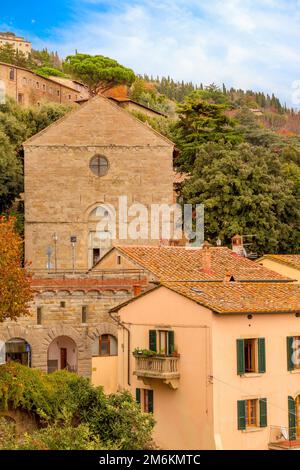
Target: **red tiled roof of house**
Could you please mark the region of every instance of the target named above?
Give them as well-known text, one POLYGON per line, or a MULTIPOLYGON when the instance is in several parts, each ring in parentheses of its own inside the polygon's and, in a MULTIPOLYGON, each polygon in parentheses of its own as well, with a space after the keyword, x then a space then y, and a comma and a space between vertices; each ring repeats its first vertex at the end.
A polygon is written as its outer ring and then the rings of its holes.
POLYGON ((267 254, 262 257, 258 262, 263 259, 268 259, 279 262, 285 264, 286 264, 296 269, 300 269, 300 254, 267 254))
POLYGON ((117 246, 116 249, 140 266, 153 274, 161 281, 174 281, 178 280, 182 281, 186 280, 191 281, 204 281, 223 280, 226 275, 233 276, 236 281, 278 281, 282 282, 291 280, 256 263, 246 258, 239 256, 229 249, 225 247, 209 247, 210 265, 210 269, 206 269, 204 258, 204 250, 200 248, 192 248, 168 246, 117 246))
POLYGON ((223 282, 207 283, 171 282, 169 283, 163 283, 163 285, 176 292, 212 310, 217 313, 245 313, 249 314, 254 313, 270 313, 274 312, 283 313, 293 313, 300 312, 300 285, 293 283, 255 283, 223 282))

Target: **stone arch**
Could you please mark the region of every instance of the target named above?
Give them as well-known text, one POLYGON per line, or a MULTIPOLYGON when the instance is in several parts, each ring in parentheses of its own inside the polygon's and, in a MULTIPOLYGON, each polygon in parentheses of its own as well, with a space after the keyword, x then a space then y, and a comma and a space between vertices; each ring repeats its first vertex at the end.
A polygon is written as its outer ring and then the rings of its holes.
POLYGON ((44 349, 48 350, 49 345, 58 337, 65 336, 69 337, 73 340, 77 347, 79 351, 84 349, 84 343, 82 335, 78 332, 77 333, 76 329, 71 326, 67 325, 57 325, 49 329, 45 337, 44 337, 42 341, 44 349))
POLYGON ((118 355, 118 328, 115 324, 111 323, 103 323, 92 330, 89 334, 89 348, 92 356, 100 356, 100 338, 104 335, 108 335, 113 337, 113 341, 115 353, 111 355, 118 355))
POLYGON ((78 348, 76 342, 69 336, 64 335, 56 337, 50 344, 47 353, 47 357, 48 373, 53 372, 57 370, 67 370, 71 372, 77 372, 78 368, 78 348))
POLYGON ((30 344, 32 349, 36 341, 35 336, 33 331, 16 323, 17 324, 10 324, 6 326, 6 328, 1 329, 0 335, 0 339, 5 342, 9 341, 11 339, 15 338, 19 338, 23 339, 28 343, 30 344))
POLYGON ((117 325, 113 323, 103 322, 96 327, 92 329, 91 330, 88 335, 88 340, 90 347, 92 344, 96 339, 104 334, 109 334, 113 336, 118 337, 118 329, 117 325))

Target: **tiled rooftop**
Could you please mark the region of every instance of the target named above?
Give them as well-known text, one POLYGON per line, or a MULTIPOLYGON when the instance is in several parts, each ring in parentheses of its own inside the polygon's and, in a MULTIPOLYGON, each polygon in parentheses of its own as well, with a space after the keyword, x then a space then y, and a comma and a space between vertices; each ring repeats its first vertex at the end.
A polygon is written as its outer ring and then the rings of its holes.
POLYGON ((300 285, 293 283, 273 283, 225 282, 204 283, 178 282, 162 283, 170 289, 212 310, 217 313, 224 313, 228 314, 233 313, 269 313, 273 312, 292 313, 300 312, 300 285))
POLYGON ((300 270, 300 254, 268 254, 263 257, 263 259, 268 259, 282 263, 289 265, 294 268, 300 270))
POLYGON ((209 247, 210 265, 211 269, 206 269, 205 259, 207 259, 203 249, 199 248, 193 248, 166 246, 159 247, 147 246, 117 246, 118 250, 145 269, 151 272, 161 281, 209 281, 216 280, 223 281, 226 275, 234 276, 236 281, 284 281, 290 279, 268 269, 246 258, 239 256, 226 247, 209 247))

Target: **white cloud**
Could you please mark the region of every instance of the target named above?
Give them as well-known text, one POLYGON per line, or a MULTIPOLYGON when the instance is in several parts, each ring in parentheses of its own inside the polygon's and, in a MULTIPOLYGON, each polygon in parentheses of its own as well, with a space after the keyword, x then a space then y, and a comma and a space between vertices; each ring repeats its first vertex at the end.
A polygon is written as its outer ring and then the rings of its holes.
POLYGON ((83 0, 74 2, 74 13, 72 22, 62 29, 57 29, 52 32, 52 40, 41 42, 35 46, 45 46, 57 50, 64 55, 72 53, 76 50, 93 54, 99 53, 115 58, 125 65, 131 67, 138 73, 146 73, 156 75, 170 75, 176 79, 207 83, 215 82, 220 84, 224 82, 229 86, 257 89, 277 93, 283 101, 289 102, 292 91, 292 82, 300 78, 300 56, 298 49, 300 38, 299 22, 300 18, 300 0, 189 0, 144 0, 128 1, 83 0))

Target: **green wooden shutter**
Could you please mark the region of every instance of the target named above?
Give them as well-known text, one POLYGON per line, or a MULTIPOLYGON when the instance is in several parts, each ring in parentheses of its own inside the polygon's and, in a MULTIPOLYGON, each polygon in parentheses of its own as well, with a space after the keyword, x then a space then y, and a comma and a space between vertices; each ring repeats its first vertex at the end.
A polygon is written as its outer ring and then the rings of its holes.
POLYGON ((243 375, 245 372, 245 361, 244 344, 244 340, 242 339, 237 339, 237 374, 239 375, 243 375))
POLYGON ((157 348, 156 335, 157 334, 156 330, 149 330, 149 348, 152 352, 153 351, 157 352, 157 348))
POLYGON ((168 354, 171 355, 174 351, 174 331, 169 331, 168 334, 168 354))
POLYGON ((293 353, 294 355, 293 345, 294 337, 287 337, 287 369, 290 371, 294 370, 293 353))
POLYGON ((267 427, 267 399, 265 398, 259 400, 259 404, 260 420, 260 427, 267 427))
POLYGON ((289 439, 292 440, 296 440, 296 411, 295 400, 292 398, 294 397, 289 396, 288 399, 288 413, 289 433, 289 439))
POLYGON ((245 430, 246 428, 246 404, 245 400, 240 400, 238 401, 237 402, 238 423, 238 429, 241 430, 245 430))
POLYGON ((140 388, 136 388, 136 401, 139 405, 141 402, 141 390, 140 388))
POLYGON ((258 338, 258 372, 261 373, 265 373, 266 371, 266 362, 265 343, 265 338, 258 338))
POLYGON ((154 411, 154 405, 153 390, 149 390, 147 391, 148 393, 148 411, 149 413, 153 413, 154 411))

